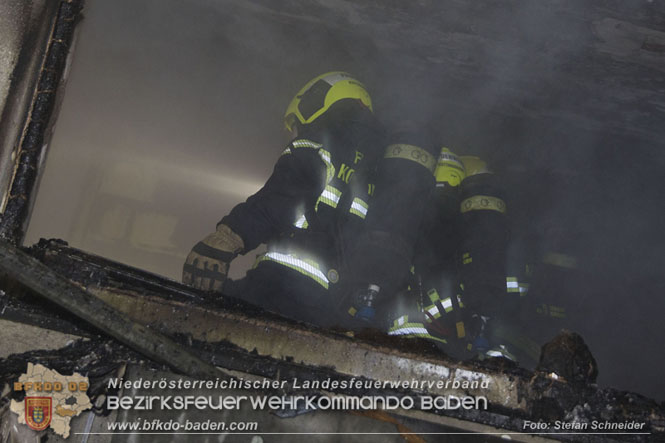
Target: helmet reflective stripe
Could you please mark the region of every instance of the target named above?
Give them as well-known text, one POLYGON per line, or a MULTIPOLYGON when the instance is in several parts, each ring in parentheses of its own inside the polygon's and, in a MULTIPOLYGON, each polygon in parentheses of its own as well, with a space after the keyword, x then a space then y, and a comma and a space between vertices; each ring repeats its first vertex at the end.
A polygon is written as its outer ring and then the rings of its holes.
POLYGON ((353 201, 350 210, 351 213, 357 215, 363 219, 366 217, 368 209, 368 204, 361 199, 357 197, 353 201))
POLYGON ((327 290, 329 282, 325 274, 319 270, 319 266, 315 263, 311 263, 293 256, 276 252, 268 252, 257 259, 257 264, 262 261, 269 260, 283 265, 295 270, 313 279, 320 284, 327 290))
POLYGON ((282 155, 286 155, 291 154, 291 151, 289 147, 288 147, 280 154, 282 155))
POLYGON ((371 111, 373 110, 371 100, 364 85, 352 77, 348 73, 337 71, 321 75, 311 80, 297 93, 288 106, 284 116, 285 125, 287 130, 291 131, 296 121, 305 124, 311 123, 324 113, 335 103, 344 99, 354 99, 358 100, 371 111))
POLYGON ((459 186, 466 176, 464 165, 455 154, 450 151, 446 147, 442 147, 441 150, 434 173, 436 180, 436 186, 444 186, 448 185, 454 187, 459 186))
POLYGON ((438 159, 439 162, 449 162, 453 166, 463 171, 464 167, 455 154, 449 151, 443 147, 438 159))

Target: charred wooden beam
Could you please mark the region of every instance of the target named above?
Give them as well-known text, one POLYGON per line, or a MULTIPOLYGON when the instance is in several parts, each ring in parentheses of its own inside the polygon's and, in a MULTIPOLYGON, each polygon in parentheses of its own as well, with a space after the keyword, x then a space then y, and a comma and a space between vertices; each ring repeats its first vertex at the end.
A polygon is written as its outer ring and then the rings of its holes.
POLYGON ((7 243, 0 243, 0 270, 10 278, 22 284, 54 303, 94 326, 110 336, 155 360, 168 365, 176 370, 189 375, 211 377, 223 377, 224 374, 208 363, 203 361, 187 350, 161 334, 149 329, 145 325, 132 320, 104 302, 55 272, 39 261, 7 243))
MULTIPOLYGON (((97 330, 87 324, 81 322, 78 318, 56 305, 32 293, 26 293, 19 288, 13 287, 6 281, 0 281, 0 287, 4 288, 0 293, 0 319, 20 324, 24 324, 79 337, 89 337, 99 335, 97 330)), ((38 349, 36 346, 31 349, 38 349)))
MULTIPOLYGON (((0 238, 15 245, 22 244, 31 210, 38 180, 41 171, 50 129, 54 123, 53 112, 57 105, 58 93, 62 88, 63 78, 76 23, 83 6, 83 0, 63 0, 59 2, 43 2, 46 4, 33 6, 46 9, 44 23, 36 24, 34 32, 41 36, 43 29, 50 30, 45 43, 35 42, 36 48, 31 48, 22 40, 13 51, 32 53, 28 57, 40 54, 42 59, 33 61, 37 66, 35 70, 31 65, 29 74, 16 76, 13 81, 18 83, 30 80, 34 77, 31 72, 38 73, 32 84, 21 84, 20 96, 30 96, 29 105, 26 111, 15 109, 10 105, 2 113, 0 129, 5 129, 10 138, 0 140, 0 147, 5 148, 3 160, 3 170, 0 176, 7 175, 8 183, 1 183, 0 188, 4 194, 0 210, 0 238), (13 134, 19 134, 18 149, 14 150, 15 142, 13 134), (54 19, 48 16, 56 3, 54 19)), ((21 21, 25 17, 17 17, 17 21, 21 21)))

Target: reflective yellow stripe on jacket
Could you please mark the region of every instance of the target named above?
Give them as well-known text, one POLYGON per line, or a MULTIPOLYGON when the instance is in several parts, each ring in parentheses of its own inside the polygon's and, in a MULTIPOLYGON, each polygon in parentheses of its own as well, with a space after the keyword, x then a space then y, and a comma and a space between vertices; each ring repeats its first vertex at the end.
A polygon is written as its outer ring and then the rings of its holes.
POLYGON ((292 254, 287 254, 276 252, 269 252, 259 257, 256 262, 255 266, 262 261, 272 261, 288 267, 299 272, 304 275, 311 278, 326 289, 329 287, 329 281, 325 274, 320 269, 318 264, 310 260, 301 259, 292 254))

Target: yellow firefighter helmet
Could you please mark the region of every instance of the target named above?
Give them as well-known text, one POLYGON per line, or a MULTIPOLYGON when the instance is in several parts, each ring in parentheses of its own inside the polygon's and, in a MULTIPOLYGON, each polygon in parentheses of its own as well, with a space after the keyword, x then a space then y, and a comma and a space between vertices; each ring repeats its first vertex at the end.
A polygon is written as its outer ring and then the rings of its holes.
POLYGON ((464 165, 458 156, 445 147, 442 147, 439 156, 434 174, 438 186, 448 185, 454 187, 459 186, 462 181, 466 178, 466 173, 464 165))
POLYGON ((490 173, 486 162, 478 157, 474 156, 460 156, 459 159, 463 164, 466 172, 466 176, 472 176, 477 174, 486 173, 490 173))
POLYGON ((311 123, 323 114, 335 103, 343 99, 356 99, 373 112, 371 99, 364 85, 345 72, 336 71, 323 74, 311 80, 297 93, 288 106, 284 116, 285 125, 287 130, 292 131, 296 122, 303 124, 311 123))

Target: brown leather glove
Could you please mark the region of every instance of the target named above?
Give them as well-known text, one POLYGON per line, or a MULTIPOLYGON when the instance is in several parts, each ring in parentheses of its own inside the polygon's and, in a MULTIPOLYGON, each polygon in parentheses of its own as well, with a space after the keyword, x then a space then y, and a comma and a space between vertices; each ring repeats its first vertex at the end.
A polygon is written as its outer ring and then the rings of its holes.
POLYGON ((183 269, 182 281, 186 284, 205 291, 219 292, 224 281, 227 277, 230 262, 244 249, 244 244, 242 239, 226 225, 220 224, 215 232, 211 233, 193 247, 186 259, 183 269))

